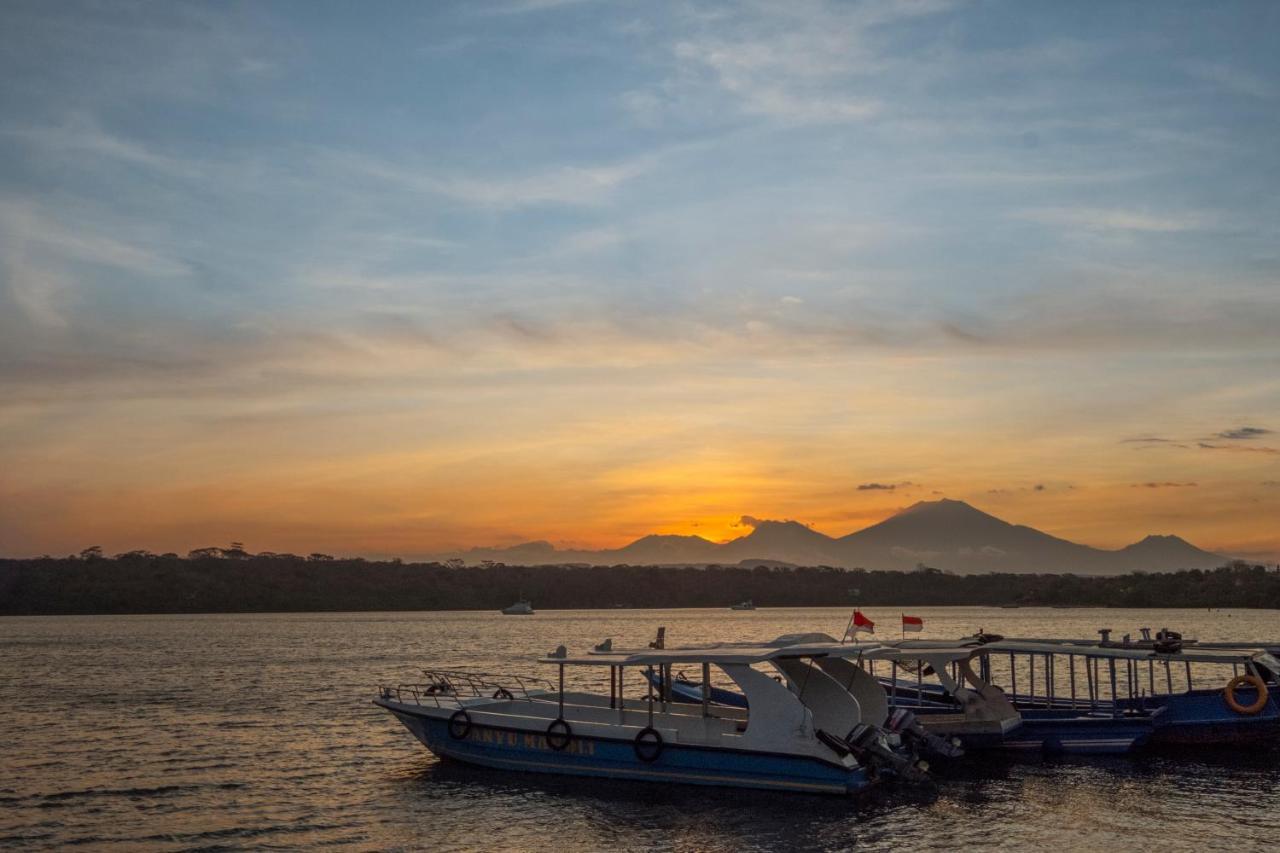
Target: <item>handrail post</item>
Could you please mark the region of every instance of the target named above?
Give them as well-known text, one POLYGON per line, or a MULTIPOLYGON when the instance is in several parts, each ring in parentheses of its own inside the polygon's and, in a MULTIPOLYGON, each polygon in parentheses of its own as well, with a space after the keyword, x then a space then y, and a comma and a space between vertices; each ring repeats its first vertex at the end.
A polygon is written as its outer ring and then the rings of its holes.
POLYGON ((651 729, 653 725, 654 703, 653 674, 653 666, 649 664, 648 671, 648 677, 647 681, 649 685, 647 696, 648 714, 648 725, 651 729))
POLYGON ((1117 688, 1117 678, 1115 658, 1108 658, 1109 672, 1111 688, 1111 693, 1113 717, 1119 716, 1119 708, 1117 688))
POLYGON ((1075 654, 1067 654, 1070 671, 1070 680, 1071 706, 1074 711, 1077 703, 1076 698, 1077 694, 1076 687, 1075 654))
POLYGON ((1036 690, 1035 683, 1035 652, 1028 653, 1029 673, 1029 689, 1027 701, 1029 706, 1034 703, 1036 690))

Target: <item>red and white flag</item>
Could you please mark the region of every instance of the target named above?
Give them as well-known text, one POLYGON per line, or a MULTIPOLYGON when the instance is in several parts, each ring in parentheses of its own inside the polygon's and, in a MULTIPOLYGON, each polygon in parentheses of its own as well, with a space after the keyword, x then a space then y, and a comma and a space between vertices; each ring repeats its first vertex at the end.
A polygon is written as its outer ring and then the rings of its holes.
POLYGON ((852 615, 844 636, 848 638, 851 634, 855 635, 861 632, 874 633, 874 623, 862 614, 860 610, 855 609, 852 615))
POLYGON ((913 616, 904 615, 902 617, 902 630, 905 632, 919 632, 923 631, 924 623, 922 618, 913 616))

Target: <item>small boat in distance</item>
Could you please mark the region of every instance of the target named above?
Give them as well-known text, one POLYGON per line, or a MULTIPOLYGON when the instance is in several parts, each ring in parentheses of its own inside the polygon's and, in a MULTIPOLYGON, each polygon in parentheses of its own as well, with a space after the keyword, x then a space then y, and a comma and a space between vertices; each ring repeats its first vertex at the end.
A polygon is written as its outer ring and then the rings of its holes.
POLYGON ((751 611, 756 609, 754 603, 750 598, 739 603, 732 605, 730 609, 737 611, 751 611))
POLYGON ((505 615, 534 615, 535 612, 530 601, 522 599, 501 610, 501 613, 505 615))

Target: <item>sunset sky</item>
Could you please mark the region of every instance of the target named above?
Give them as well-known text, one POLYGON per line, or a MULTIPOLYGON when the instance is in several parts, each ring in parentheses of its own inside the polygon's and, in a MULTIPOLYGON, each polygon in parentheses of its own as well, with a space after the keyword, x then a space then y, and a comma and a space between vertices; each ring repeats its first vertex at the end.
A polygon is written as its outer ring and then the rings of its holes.
POLYGON ((65 554, 89 546, 179 551, 242 540, 250 550, 405 556, 538 539, 571 546, 616 547, 649 532, 743 536, 742 516, 799 520, 838 536, 920 500, 960 498, 1000 517, 1093 545, 1116 548, 1152 533, 1177 533, 1207 550, 1280 560, 1280 3, 689 3, 510 0, 483 4, 5 2, 0 5, 0 555, 65 554))

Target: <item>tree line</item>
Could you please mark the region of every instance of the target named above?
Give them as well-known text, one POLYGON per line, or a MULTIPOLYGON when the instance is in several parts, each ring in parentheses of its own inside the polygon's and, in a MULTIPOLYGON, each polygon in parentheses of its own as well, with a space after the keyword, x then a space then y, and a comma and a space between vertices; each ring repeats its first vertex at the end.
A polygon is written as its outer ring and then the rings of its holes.
POLYGON ((915 571, 876 571, 828 567, 713 566, 705 567, 544 565, 526 566, 491 563, 468 567, 459 561, 419 563, 269 553, 249 554, 239 542, 230 547, 198 549, 185 556, 134 551, 108 556, 98 547, 64 558, 0 559, 0 614, 39 614, 354 611, 389 610, 501 609, 523 595, 539 609, 722 607, 750 598, 757 606, 948 605, 1280 608, 1280 571, 1238 561, 1214 569, 1102 576, 1063 574, 994 574, 960 575, 923 567, 915 571))

